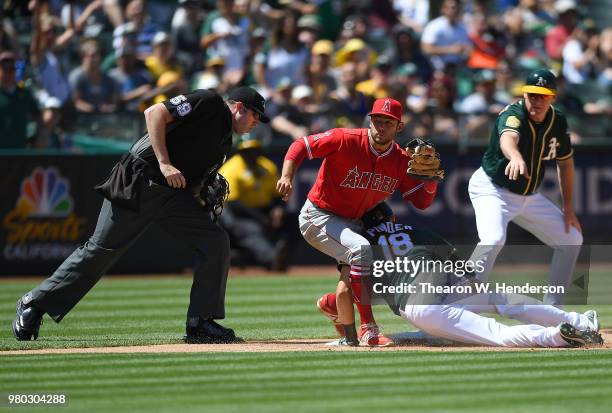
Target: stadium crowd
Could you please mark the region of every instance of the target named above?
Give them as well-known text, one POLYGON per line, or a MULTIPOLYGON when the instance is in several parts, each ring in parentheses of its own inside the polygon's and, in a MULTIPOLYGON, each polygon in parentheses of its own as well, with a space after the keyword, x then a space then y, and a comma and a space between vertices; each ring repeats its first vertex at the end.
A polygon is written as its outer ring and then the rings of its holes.
POLYGON ((129 113, 136 119, 147 106, 195 88, 212 89, 222 94, 239 85, 253 86, 266 98, 271 124, 261 124, 252 132, 265 144, 285 145, 302 136, 336 127, 362 127, 374 98, 393 97, 404 104, 406 127, 397 140, 401 143, 416 135, 440 141, 487 137, 491 119, 518 96, 526 73, 538 67, 550 67, 560 76, 559 106, 578 120, 585 115, 600 115, 604 120, 612 113, 609 102, 612 85, 612 26, 599 27, 575 0, 451 0, 435 1, 411 0, 297 0, 32 0, 28 1, 6 0, 0 14, 0 148, 67 147, 65 136, 82 117, 129 113))

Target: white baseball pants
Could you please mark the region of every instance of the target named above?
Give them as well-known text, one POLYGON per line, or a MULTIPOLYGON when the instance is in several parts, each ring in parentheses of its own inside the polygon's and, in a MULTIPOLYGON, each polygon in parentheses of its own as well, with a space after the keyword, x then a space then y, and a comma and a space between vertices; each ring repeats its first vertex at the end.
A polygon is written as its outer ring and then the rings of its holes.
MULTIPOLYGON (((487 281, 497 256, 505 243, 508 223, 512 221, 529 232, 554 249, 549 278, 549 285, 569 286, 583 240, 582 234, 572 226, 569 232, 565 233, 563 214, 555 204, 539 193, 527 196, 515 194, 494 184, 481 167, 472 176, 469 182, 469 195, 475 211, 477 228, 480 241, 469 260, 484 260, 484 271, 478 274, 478 280, 487 281)), ((563 294, 547 294, 544 298, 545 303, 553 305, 562 305, 563 294)))
MULTIPOLYGON (((522 296, 505 296, 497 295, 491 298, 492 302, 506 302, 507 304, 490 305, 474 304, 469 304, 470 298, 457 303, 446 305, 415 305, 408 303, 400 313, 402 317, 423 331, 433 336, 471 344, 506 347, 566 347, 570 345, 561 337, 558 326, 563 323, 569 323, 580 330, 591 326, 585 315, 574 312, 566 312, 553 306, 540 304, 531 304, 534 300, 524 296, 524 304, 517 304, 522 296), (492 318, 481 316, 480 313, 491 313, 518 320, 527 324, 522 325, 508 326, 492 318)), ((482 303, 482 296, 478 296, 477 301, 482 303)))

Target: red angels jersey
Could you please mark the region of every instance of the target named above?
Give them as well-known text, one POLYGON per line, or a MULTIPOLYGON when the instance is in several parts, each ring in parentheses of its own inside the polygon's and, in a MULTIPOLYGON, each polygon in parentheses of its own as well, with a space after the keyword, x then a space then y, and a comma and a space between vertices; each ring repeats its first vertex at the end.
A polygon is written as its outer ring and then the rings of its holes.
POLYGON ((383 153, 376 151, 370 143, 369 129, 353 129, 339 128, 302 138, 309 159, 324 158, 316 180, 308 195, 309 199, 320 208, 328 210, 341 217, 349 219, 357 219, 380 202, 390 197, 397 188, 404 199, 411 202, 419 209, 426 209, 434 199, 437 188, 437 182, 424 182, 406 175, 407 164, 410 159, 409 155, 395 142, 383 153))

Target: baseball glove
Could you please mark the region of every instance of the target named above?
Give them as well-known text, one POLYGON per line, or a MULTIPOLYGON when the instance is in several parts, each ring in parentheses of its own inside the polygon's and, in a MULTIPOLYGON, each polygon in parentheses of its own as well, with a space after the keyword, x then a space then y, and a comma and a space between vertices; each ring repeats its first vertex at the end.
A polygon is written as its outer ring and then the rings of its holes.
POLYGON ((411 158, 408 164, 407 174, 417 179, 433 181, 440 181, 444 179, 444 171, 441 167, 439 154, 432 144, 421 139, 415 138, 409 142, 405 148, 411 158))

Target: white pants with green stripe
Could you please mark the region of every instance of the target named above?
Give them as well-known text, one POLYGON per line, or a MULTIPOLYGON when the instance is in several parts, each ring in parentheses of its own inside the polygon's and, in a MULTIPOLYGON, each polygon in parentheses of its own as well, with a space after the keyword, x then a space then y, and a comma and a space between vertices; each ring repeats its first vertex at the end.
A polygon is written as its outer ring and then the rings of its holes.
MULTIPOLYGON (((484 260, 484 270, 477 275, 481 281, 487 281, 497 256, 505 244, 508 223, 511 221, 528 231, 554 250, 550 271, 549 285, 568 287, 570 283, 583 240, 582 234, 573 226, 566 234, 562 211, 554 203, 539 193, 526 196, 516 194, 494 184, 481 167, 472 176, 469 182, 469 195, 475 211, 478 234, 480 241, 469 260, 484 260)), ((548 294, 544 298, 545 304, 563 305, 563 294, 548 294)))

